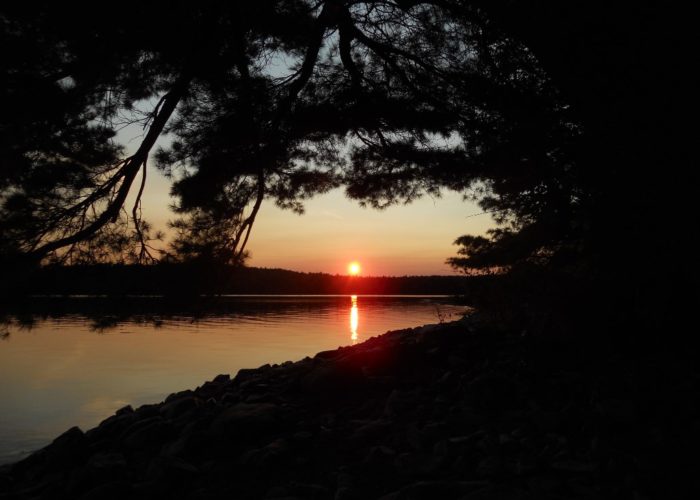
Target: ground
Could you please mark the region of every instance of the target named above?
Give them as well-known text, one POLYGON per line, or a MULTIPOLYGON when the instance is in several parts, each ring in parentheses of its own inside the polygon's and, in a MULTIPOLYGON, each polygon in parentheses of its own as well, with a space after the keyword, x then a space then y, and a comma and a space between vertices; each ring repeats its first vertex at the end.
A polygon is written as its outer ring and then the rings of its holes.
POLYGON ((240 371, 233 379, 223 374, 195 389, 172 394, 162 403, 122 409, 90 431, 72 428, 43 450, 0 471, 0 499, 47 498, 83 499, 138 498, 393 499, 511 499, 684 498, 695 468, 700 432, 697 370, 682 362, 666 363, 659 356, 626 358, 613 352, 603 355, 575 342, 532 339, 518 331, 499 331, 473 315, 460 321, 386 333, 358 345, 320 353, 304 360, 240 371))

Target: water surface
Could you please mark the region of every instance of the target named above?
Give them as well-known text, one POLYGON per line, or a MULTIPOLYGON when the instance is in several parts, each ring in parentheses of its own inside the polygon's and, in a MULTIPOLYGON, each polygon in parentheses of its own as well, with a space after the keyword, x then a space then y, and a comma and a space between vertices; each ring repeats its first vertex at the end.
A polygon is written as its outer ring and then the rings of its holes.
POLYGON ((195 387, 221 373, 235 374, 239 369, 299 359, 317 352, 355 343, 388 331, 458 318, 464 307, 450 304, 447 297, 407 296, 240 296, 219 299, 213 304, 166 304, 154 297, 116 301, 104 298, 38 299, 18 310, 5 312, 0 344, 0 463, 14 461, 47 444, 59 434, 75 424, 86 431, 123 406, 159 402, 170 393, 195 387))

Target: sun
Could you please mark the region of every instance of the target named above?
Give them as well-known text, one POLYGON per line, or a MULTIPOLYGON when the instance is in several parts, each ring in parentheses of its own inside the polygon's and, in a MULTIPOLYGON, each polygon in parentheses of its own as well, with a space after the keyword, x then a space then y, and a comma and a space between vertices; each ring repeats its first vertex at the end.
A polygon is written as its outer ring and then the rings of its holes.
POLYGON ((349 274, 354 276, 359 275, 359 274, 361 270, 360 264, 357 262, 351 262, 348 266, 348 272, 349 274))

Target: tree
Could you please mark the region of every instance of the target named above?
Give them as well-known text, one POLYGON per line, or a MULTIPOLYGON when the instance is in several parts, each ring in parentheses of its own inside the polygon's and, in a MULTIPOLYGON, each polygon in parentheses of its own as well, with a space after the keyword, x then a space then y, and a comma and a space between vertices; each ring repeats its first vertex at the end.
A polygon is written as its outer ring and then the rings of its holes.
MULTIPOLYGON (((588 330, 625 330, 638 339, 644 331, 652 331, 655 338, 662 338, 681 325, 694 301, 684 290, 696 288, 698 280, 691 241, 697 177, 688 168, 692 159, 684 143, 689 140, 684 115, 692 94, 687 76, 688 48, 692 46, 682 9, 668 9, 663 6, 633 6, 625 2, 475 2, 470 3, 481 10, 495 25, 530 48, 559 91, 581 133, 566 156, 569 167, 576 170, 576 196, 579 201, 576 216, 563 215, 572 222, 568 240, 571 253, 564 267, 572 279, 568 285, 588 312, 577 317, 606 318, 588 330)), ((479 264, 492 265, 521 247, 528 233, 498 230, 488 241, 466 237, 458 240, 464 256, 452 261, 457 266, 479 264)), ((532 266, 548 248, 542 247, 526 264, 532 266)), ((555 286, 552 295, 561 294, 561 286, 555 286)))
MULTIPOLYGON (((141 257, 145 256, 147 235, 136 206, 126 213, 125 201, 130 189, 139 191, 138 179, 159 135, 167 131, 174 138, 171 146, 155 154, 159 168, 179 175, 173 190, 179 199, 176 250, 186 253, 209 252, 228 262, 240 259, 262 200, 268 196, 284 207, 301 211, 303 199, 343 184, 349 196, 376 207, 410 201, 426 192, 437 193, 444 187, 463 191, 481 182, 492 194, 483 201, 486 206, 498 204, 506 221, 522 215, 522 193, 544 183, 567 184, 559 190, 571 190, 569 176, 552 154, 575 135, 575 126, 567 121, 565 109, 529 50, 491 29, 479 12, 456 3, 358 2, 267 2, 234 6, 181 4, 163 17, 158 6, 140 11, 131 24, 120 17, 77 22, 85 13, 44 6, 40 17, 20 10, 6 13, 4 37, 26 56, 5 66, 11 81, 5 101, 27 103, 27 81, 50 88, 47 105, 32 104, 23 127, 41 142, 10 138, 6 145, 18 160, 6 177, 3 193, 3 228, 16 250, 42 258, 49 254, 69 255, 122 218, 136 235, 123 242, 141 241, 141 257), (128 158, 112 140, 126 110, 129 120, 143 122, 146 132, 140 147, 128 158), (153 103, 151 111, 143 116, 133 110, 136 101, 153 103), (35 54, 26 65, 27 44, 35 45, 35 54), (46 108, 58 108, 51 116, 46 108)), ((568 203, 567 194, 547 194, 550 203, 568 203)), ((18 113, 9 116, 4 128, 15 130, 18 113)), ((546 209, 530 205, 531 218, 546 209)))
POLYGON ((154 154, 158 167, 175 176, 178 219, 175 250, 185 255, 205 255, 220 261, 239 262, 258 211, 264 198, 301 212, 304 199, 343 184, 349 196, 377 208, 448 188, 474 195, 501 225, 487 238, 462 238, 464 259, 451 261, 457 266, 507 268, 518 263, 572 269, 580 275, 603 274, 612 283, 631 281, 642 265, 663 282, 670 255, 682 246, 682 228, 689 222, 689 188, 670 176, 646 175, 646 167, 674 160, 671 132, 660 132, 656 120, 675 117, 667 111, 675 73, 657 68, 673 41, 647 36, 661 25, 660 36, 670 35, 658 10, 581 3, 432 0, 284 1, 263 0, 225 5, 215 2, 137 5, 129 3, 108 19, 81 8, 42 3, 2 8, 3 42, 15 56, 3 62, 3 104, 13 111, 3 115, 2 237, 5 253, 19 253, 36 259, 65 258, 119 226, 132 236, 105 239, 125 245, 139 242, 132 258, 147 258, 149 234, 137 210, 147 162, 158 137, 168 132, 173 142, 154 154), (144 125, 145 136, 135 153, 127 157, 113 139, 124 118, 144 125), (667 218, 673 231, 646 232, 647 220, 658 224, 667 218), (129 210, 125 203, 129 191, 136 191, 137 203, 129 210))

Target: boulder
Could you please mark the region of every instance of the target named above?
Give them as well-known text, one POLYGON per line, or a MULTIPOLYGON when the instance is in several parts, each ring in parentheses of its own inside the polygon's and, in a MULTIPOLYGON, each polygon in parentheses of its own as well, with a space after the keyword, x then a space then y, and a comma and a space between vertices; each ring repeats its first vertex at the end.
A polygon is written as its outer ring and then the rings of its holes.
POLYGON ((222 411, 214 420, 211 425, 211 432, 225 439, 234 439, 243 442, 256 441, 261 437, 281 430, 285 427, 282 417, 283 412, 278 405, 267 403, 238 403, 222 411))

